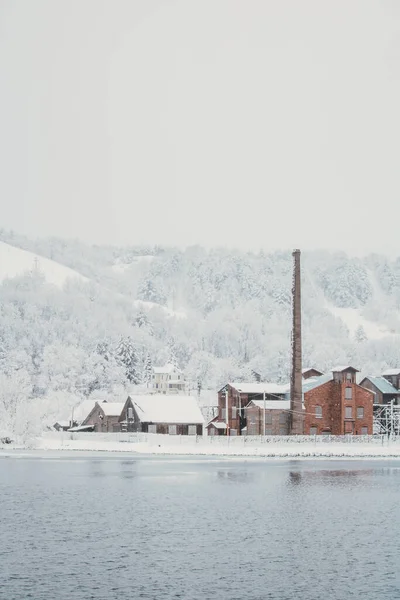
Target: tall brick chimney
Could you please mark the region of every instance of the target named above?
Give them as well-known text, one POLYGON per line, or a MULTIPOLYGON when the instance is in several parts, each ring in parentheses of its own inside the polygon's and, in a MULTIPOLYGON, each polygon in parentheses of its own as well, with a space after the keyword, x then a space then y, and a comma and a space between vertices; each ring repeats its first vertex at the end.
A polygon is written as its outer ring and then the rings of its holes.
POLYGON ((304 417, 302 407, 302 346, 301 323, 301 280, 300 257, 300 250, 297 249, 292 252, 293 260, 292 304, 293 317, 292 330, 292 342, 291 346, 292 358, 292 364, 290 394, 291 422, 291 435, 303 435, 304 429, 304 417))

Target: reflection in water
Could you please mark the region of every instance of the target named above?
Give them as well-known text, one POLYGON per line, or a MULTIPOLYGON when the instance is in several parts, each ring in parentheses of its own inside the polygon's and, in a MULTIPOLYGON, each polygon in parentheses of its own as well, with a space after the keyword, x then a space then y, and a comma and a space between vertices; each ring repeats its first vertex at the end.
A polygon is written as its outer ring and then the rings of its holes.
POLYGON ((231 470, 227 471, 221 470, 217 470, 217 476, 219 480, 229 481, 236 482, 248 482, 254 479, 254 475, 248 471, 237 471, 231 470))
POLYGON ((104 477, 105 475, 103 467, 104 467, 104 461, 102 460, 91 460, 89 463, 90 471, 90 475, 94 477, 104 477))
POLYGON ((374 469, 350 470, 339 469, 335 470, 296 471, 290 471, 289 476, 288 483, 295 485, 303 484, 318 483, 324 482, 329 484, 331 479, 331 483, 337 484, 343 481, 356 480, 357 483, 364 480, 366 476, 370 476, 375 473, 376 475, 376 470, 374 469))
POLYGON ((120 462, 121 469, 120 474, 123 479, 132 479, 136 477, 136 472, 134 469, 136 465, 136 461, 134 460, 124 460, 120 462))

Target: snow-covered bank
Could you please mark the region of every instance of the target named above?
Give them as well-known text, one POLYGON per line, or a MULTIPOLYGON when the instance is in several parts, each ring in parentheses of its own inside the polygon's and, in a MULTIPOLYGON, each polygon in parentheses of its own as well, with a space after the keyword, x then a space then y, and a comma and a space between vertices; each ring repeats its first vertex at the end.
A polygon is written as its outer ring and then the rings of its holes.
POLYGON ((390 440, 384 437, 347 438, 331 436, 328 440, 322 437, 311 438, 305 436, 300 438, 273 436, 263 438, 243 437, 231 438, 213 437, 174 436, 151 434, 75 434, 50 432, 45 434, 37 440, 35 447, 39 450, 68 450, 91 451, 126 452, 142 454, 154 454, 212 456, 297 457, 391 457, 400 458, 400 439, 390 440))

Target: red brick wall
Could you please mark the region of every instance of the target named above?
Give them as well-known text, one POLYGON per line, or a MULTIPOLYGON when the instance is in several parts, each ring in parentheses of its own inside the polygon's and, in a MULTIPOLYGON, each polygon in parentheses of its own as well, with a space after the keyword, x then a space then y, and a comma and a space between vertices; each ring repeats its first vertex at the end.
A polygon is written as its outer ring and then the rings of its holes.
MULTIPOLYGON (((248 394, 239 394, 235 389, 228 385, 228 424, 230 429, 236 429, 238 435, 240 435, 239 408, 244 408, 248 403, 248 394), (234 418, 232 408, 236 407, 236 415, 234 418)), ((227 418, 223 418, 223 412, 226 407, 226 401, 225 392, 219 392, 218 397, 218 420, 225 422, 227 422, 227 418)))
POLYGON ((330 381, 305 393, 304 397, 305 411, 305 434, 309 436, 311 428, 316 427, 318 435, 324 432, 329 432, 334 435, 342 435, 345 433, 352 433, 358 435, 362 434, 362 428, 366 427, 369 435, 372 435, 373 425, 373 394, 356 384, 352 383, 330 381), (322 418, 316 418, 316 406, 322 407, 322 418), (357 408, 364 408, 364 415, 362 418, 357 418, 357 408), (352 388, 352 399, 346 399, 346 388, 352 388), (352 408, 352 414, 351 418, 346 418, 346 406, 352 408))

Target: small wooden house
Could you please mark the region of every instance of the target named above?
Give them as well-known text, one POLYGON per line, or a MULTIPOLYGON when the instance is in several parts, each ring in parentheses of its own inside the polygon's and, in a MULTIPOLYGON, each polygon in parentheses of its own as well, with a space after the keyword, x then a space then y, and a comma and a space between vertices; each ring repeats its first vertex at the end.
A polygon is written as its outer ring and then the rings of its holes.
POLYGON ((363 387, 374 392, 374 404, 390 404, 393 399, 395 405, 400 402, 400 390, 396 389, 390 381, 386 377, 382 377, 368 376, 363 379, 360 384, 363 387))
POLYGON ((191 396, 171 395, 162 396, 158 395, 144 395, 140 396, 128 396, 119 419, 121 429, 127 431, 168 434, 173 435, 202 435, 203 431, 204 419, 198 404, 196 398, 191 396))
POLYGON ((302 375, 303 379, 307 379, 317 377, 319 377, 323 375, 323 373, 317 369, 312 367, 307 367, 309 368, 304 368, 302 371, 302 375))
POLYGON ((120 418, 125 404, 121 402, 96 402, 94 406, 82 423, 80 427, 92 426, 95 432, 102 432, 104 433, 117 432, 121 431, 120 418))

